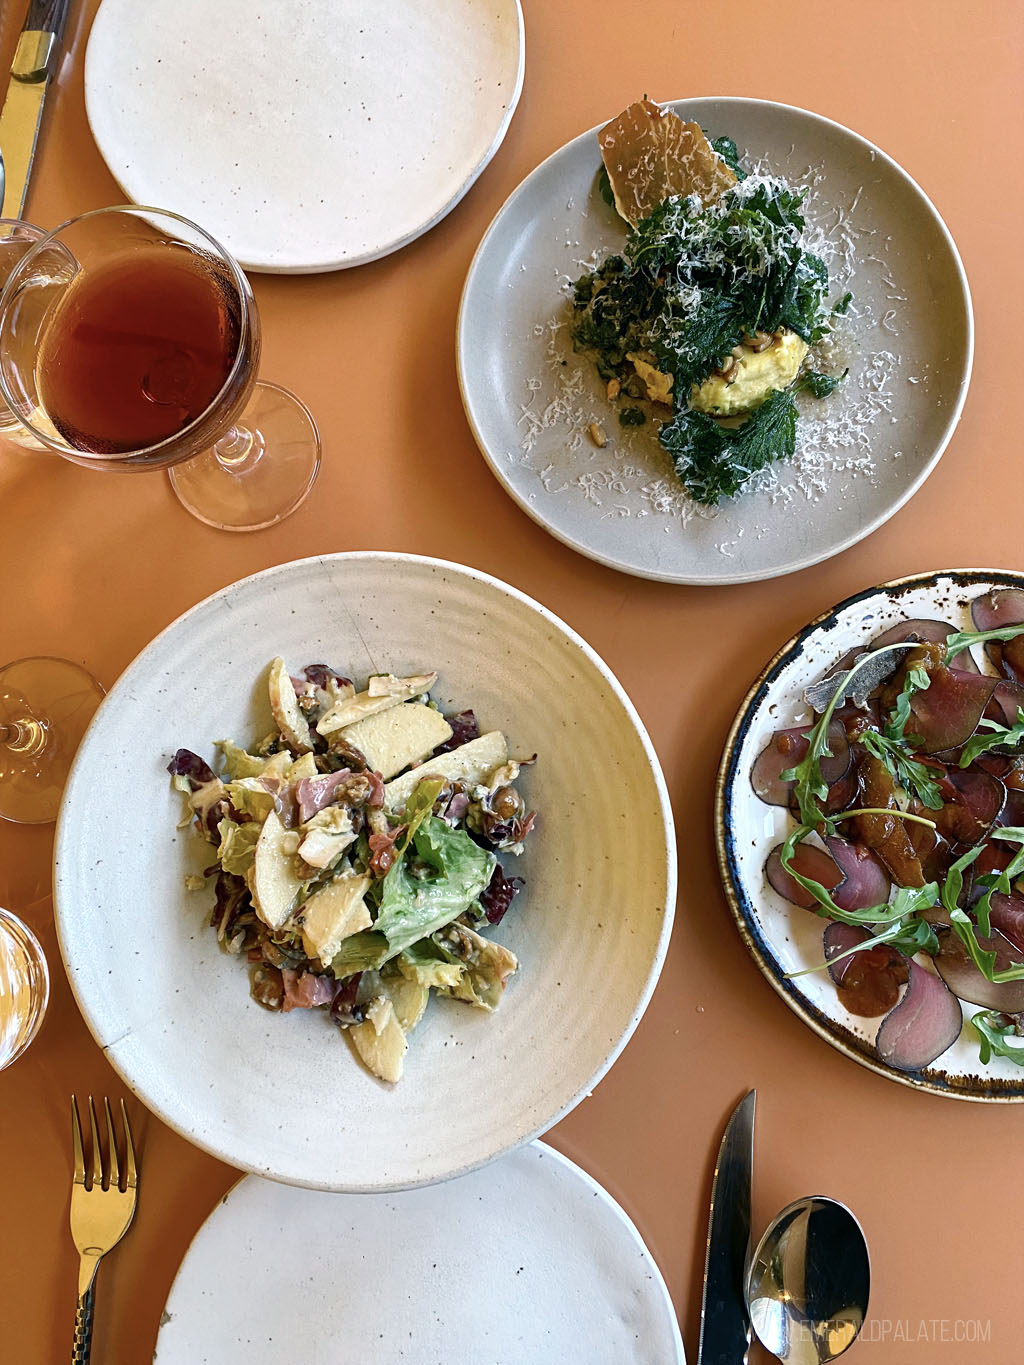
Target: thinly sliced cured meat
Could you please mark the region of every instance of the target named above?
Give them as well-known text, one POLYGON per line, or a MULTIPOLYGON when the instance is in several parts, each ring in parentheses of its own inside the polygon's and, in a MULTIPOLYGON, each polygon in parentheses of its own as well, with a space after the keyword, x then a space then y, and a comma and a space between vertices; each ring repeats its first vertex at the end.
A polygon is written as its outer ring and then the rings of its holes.
MULTIPOLYGON (((990 982, 975 966, 962 942, 950 928, 941 926, 936 929, 940 946, 939 952, 933 959, 935 967, 949 988, 962 999, 986 1008, 1013 1013, 1024 1010, 1024 979, 1001 983, 990 982)), ((977 936, 983 951, 996 951, 995 969, 1002 970, 1024 961, 1024 953, 998 930, 988 937, 977 936)))
MULTIPOLYGON (((971 609, 972 619, 978 630, 987 631, 1024 623, 1024 589, 1012 588, 994 589, 973 600, 971 609)), ((985 644, 986 652, 1000 671, 1009 679, 1024 685, 1024 634, 1008 642, 990 641, 985 644)))
POLYGON ((941 810, 932 813, 939 834, 951 843, 973 846, 982 841, 998 819, 1006 801, 1006 790, 1001 781, 986 771, 972 767, 965 770, 949 769, 940 787, 946 801, 941 810))
MULTIPOLYGON (((796 765, 806 756, 809 746, 807 736, 813 727, 813 720, 804 725, 776 731, 754 761, 751 771, 751 783, 756 794, 769 805, 787 806, 794 785, 792 781, 783 781, 781 774, 796 765)), ((823 758, 820 765, 823 779, 829 786, 846 775, 852 763, 852 757, 844 726, 838 720, 829 725, 828 744, 832 756, 823 758)))
MULTIPOLYGON (((834 891, 843 880, 843 873, 829 853, 815 845, 801 842, 794 851, 792 865, 800 875, 816 881, 830 891, 834 891)), ((771 850, 765 865, 765 874, 771 886, 790 903, 805 909, 812 909, 817 903, 814 897, 798 882, 793 878, 782 864, 780 858, 781 844, 771 850)))
POLYGON ((905 730, 920 740, 920 752, 930 755, 957 748, 973 735, 994 693, 997 679, 984 675, 941 666, 930 669, 930 686, 913 694, 910 705, 911 714, 905 730))
POLYGON ((849 1012, 862 1017, 877 1017, 892 1009, 898 999, 900 987, 908 980, 908 962, 905 956, 887 945, 880 945, 854 953, 833 963, 834 958, 868 939, 869 935, 860 928, 832 922, 825 931, 823 941, 826 960, 841 1003, 849 1012))
POLYGON ((885 904, 888 900, 891 887, 891 879, 882 861, 866 846, 837 836, 827 836, 825 846, 845 879, 833 890, 833 898, 840 908, 847 911, 868 909, 873 906, 885 904))
MULTIPOLYGON (((956 627, 948 622, 929 618, 914 618, 891 627, 872 640, 868 648, 875 649, 913 638, 918 641, 934 643, 944 642, 947 637, 956 633, 956 627)), ((963 651, 946 662, 963 671, 975 673, 981 671, 969 651, 963 651)))
POLYGON ((876 1048, 881 1059, 898 1070, 915 1071, 928 1065, 948 1049, 960 1035, 963 1019, 961 1005, 940 977, 911 961, 907 988, 901 1000, 885 1017, 876 1036, 876 1048))
POLYGON ((1018 894, 1006 895, 999 893, 994 893, 991 898, 991 907, 990 926, 1000 932, 1018 952, 1024 953, 1024 895, 1018 894))

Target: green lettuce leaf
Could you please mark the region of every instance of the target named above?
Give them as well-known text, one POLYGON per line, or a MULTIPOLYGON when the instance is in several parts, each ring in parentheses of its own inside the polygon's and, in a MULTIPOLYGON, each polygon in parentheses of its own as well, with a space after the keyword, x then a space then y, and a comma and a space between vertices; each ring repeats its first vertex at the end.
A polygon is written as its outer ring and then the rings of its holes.
POLYGON ((407 855, 393 865, 384 880, 375 930, 387 939, 391 957, 455 919, 475 901, 490 881, 496 861, 495 854, 481 848, 462 830, 454 830, 437 817, 427 816, 416 831, 412 843, 419 860, 433 872, 433 876, 415 876, 410 872, 407 855))
POLYGON ((244 876, 252 865, 256 846, 262 826, 254 821, 240 824, 224 817, 218 824, 220 842, 217 852, 217 856, 224 871, 239 876, 244 876))
POLYGON ((254 756, 227 740, 220 740, 216 746, 221 752, 224 762, 225 778, 230 781, 237 779, 258 777, 263 771, 267 762, 267 758, 254 756))

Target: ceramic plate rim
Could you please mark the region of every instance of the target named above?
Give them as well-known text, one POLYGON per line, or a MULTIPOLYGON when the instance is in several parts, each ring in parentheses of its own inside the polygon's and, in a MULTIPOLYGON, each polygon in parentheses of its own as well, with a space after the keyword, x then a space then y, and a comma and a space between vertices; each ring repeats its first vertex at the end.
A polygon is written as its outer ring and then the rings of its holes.
MULTIPOLYGON (((451 197, 431 216, 403 235, 366 251, 310 263, 286 264, 236 258, 243 269, 250 273, 292 275, 317 274, 350 269, 382 259, 406 247, 436 227, 460 203, 488 166, 502 145, 520 101, 525 79, 525 23, 521 0, 510 0, 515 5, 517 61, 512 90, 507 107, 495 129, 493 139, 469 174, 455 189, 451 197)), ((91 24, 87 37, 83 73, 85 112, 91 136, 109 173, 130 203, 142 205, 150 204, 144 183, 132 189, 133 177, 117 171, 108 159, 94 122, 90 94, 94 84, 90 74, 94 66, 90 59, 92 28, 91 24)), ((93 16, 93 26, 100 11, 101 5, 93 16)), ((211 228, 212 235, 218 236, 218 230, 211 228)))
POLYGON ((852 605, 887 591, 927 586, 947 577, 965 588, 979 581, 1003 583, 1007 586, 1024 587, 1024 574, 1004 569, 964 568, 921 572, 878 583, 850 595, 803 626, 766 663, 742 699, 726 739, 716 781, 714 815, 716 851, 721 883, 734 923, 763 976, 794 1013, 820 1037, 845 1056, 881 1076, 918 1091, 971 1102, 1012 1104, 1024 1102, 1024 1077, 1016 1088, 986 1093, 969 1091, 952 1078, 945 1084, 940 1082, 933 1063, 919 1072, 906 1072, 890 1066, 848 1041, 844 1030, 807 1000, 777 971, 762 948, 767 938, 746 914, 745 898, 737 889, 732 838, 725 828, 735 784, 749 776, 739 766, 739 751, 759 701, 809 635, 852 605))
POLYGON ((967 275, 957 245, 943 217, 919 183, 895 159, 863 135, 833 119, 803 107, 782 102, 738 96, 706 95, 658 102, 680 113, 689 105, 709 102, 767 108, 805 117, 859 143, 907 183, 933 221, 948 248, 962 294, 965 319, 965 364, 955 399, 936 448, 911 483, 887 509, 832 547, 799 557, 767 572, 753 571, 699 575, 661 571, 623 560, 587 544, 552 524, 506 476, 499 456, 488 448, 477 418, 479 403, 475 404, 467 373, 472 366, 463 346, 464 324, 472 303, 472 292, 483 273, 487 248, 523 191, 547 170, 551 162, 569 149, 593 139, 606 120, 557 147, 520 181, 490 222, 472 258, 461 295, 456 328, 456 363, 460 393, 468 424, 481 454, 503 489, 532 520, 561 543, 596 562, 623 573, 655 581, 694 586, 724 586, 771 579, 797 572, 840 554, 877 530, 911 499, 934 470, 959 424, 973 372, 975 337, 973 302, 967 275))
MULTIPOLYGON (((674 1331, 678 1365, 686 1365, 685 1349, 676 1308, 661 1268, 646 1240, 627 1211, 594 1176, 555 1147, 538 1139, 531 1139, 496 1160, 502 1161, 526 1153, 529 1148, 540 1148, 545 1159, 550 1159, 555 1167, 561 1167, 586 1188, 591 1190, 599 1200, 633 1237, 644 1253, 654 1289, 663 1303, 674 1331)), ((185 1265, 200 1237, 210 1223, 247 1181, 267 1179, 255 1173, 244 1173, 239 1176, 205 1216, 192 1236, 175 1273, 163 1307, 164 1315, 169 1311, 185 1265)), ((159 1337, 165 1326, 162 1315, 155 1351, 159 1352, 159 1337)), ((176 1316, 181 1309, 173 1309, 176 1316)))
MULTIPOLYGON (((609 1072, 633 1036, 648 1007, 663 970, 673 928, 677 895, 677 857, 674 817, 664 774, 656 751, 641 717, 619 680, 592 646, 554 612, 521 590, 487 572, 457 562, 419 554, 381 550, 356 550, 307 556, 273 565, 222 586, 179 614, 140 649, 102 699, 95 716, 103 717, 117 702, 138 668, 165 637, 226 594, 307 566, 351 561, 412 564, 472 579, 534 611, 576 646, 600 675, 622 710, 641 746, 649 768, 661 817, 664 840, 665 904, 653 955, 631 1011, 627 1026, 601 1064, 548 1119, 497 1150, 442 1173, 407 1179, 358 1182, 288 1177, 256 1165, 206 1139, 200 1140, 178 1116, 155 1104, 137 1081, 130 1062, 125 1064, 111 1043, 103 1050, 107 1060, 134 1095, 167 1126, 191 1144, 242 1171, 306 1188, 345 1193, 395 1191, 431 1185, 481 1168, 545 1134, 583 1101, 609 1072)), ((75 1002, 92 1036, 102 1047, 99 1008, 80 993, 77 970, 69 955, 61 890, 64 843, 72 834, 66 817, 71 795, 84 768, 94 718, 83 739, 68 778, 55 830, 53 880, 54 920, 60 953, 75 1002)))

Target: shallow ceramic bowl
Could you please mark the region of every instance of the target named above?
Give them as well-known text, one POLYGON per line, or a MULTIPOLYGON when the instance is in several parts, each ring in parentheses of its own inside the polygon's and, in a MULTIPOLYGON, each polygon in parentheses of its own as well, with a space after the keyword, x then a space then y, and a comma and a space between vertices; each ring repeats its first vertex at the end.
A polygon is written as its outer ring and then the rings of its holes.
POLYGON ((217 1204, 190 1246, 167 1299, 154 1358, 156 1365, 277 1365, 286 1342, 289 1358, 309 1362, 449 1362, 466 1357, 493 1365, 521 1365, 525 1362, 586 1361, 588 1365, 684 1365, 684 1354, 674 1310, 659 1270, 628 1216, 601 1186, 552 1148, 535 1142, 484 1170, 438 1187, 409 1192, 398 1200, 383 1194, 328 1198, 246 1176, 217 1204), (452 1346, 456 1340, 471 1346, 465 1357, 452 1346))
POLYGON ((104 700, 80 749, 68 784, 57 832, 55 890, 59 938, 73 989, 92 1033, 126 1082, 170 1127, 237 1167, 298 1184, 337 1190, 380 1190, 425 1184, 471 1170, 545 1130, 584 1097, 611 1065, 641 1017, 660 971, 671 927, 675 880, 671 811, 657 759, 636 712, 609 670, 584 642, 542 606, 493 578, 456 565, 410 556, 367 552, 303 560, 267 570, 222 590, 177 619, 138 656, 104 700), (210 863, 210 847, 177 825, 182 809, 164 768, 180 745, 212 758, 216 739, 252 742, 272 728, 266 695, 267 664, 280 653, 294 670, 324 661, 360 680, 371 672, 440 671, 434 694, 445 709, 473 707, 483 728, 504 730, 514 754, 539 756, 521 782, 539 825, 514 869, 528 884, 495 936, 520 956, 521 968, 493 1016, 452 1001, 434 1000, 412 1037, 402 1082, 392 1088, 369 1075, 322 1010, 272 1015, 250 1001, 245 964, 221 952, 208 925, 210 892, 186 892, 184 877, 210 863))
MULTIPOLYGON (((767 855, 795 826, 787 810, 766 804, 754 793, 749 777, 754 760, 775 730, 801 724, 812 715, 802 696, 804 688, 820 679, 848 649, 863 645, 900 620, 922 618, 946 620, 959 630, 972 630, 969 603, 992 587, 1023 587, 1023 575, 993 570, 960 570, 922 574, 873 587, 849 598, 807 625, 774 656, 751 687, 729 734, 719 773, 716 800, 716 829, 719 864, 726 894, 740 933, 769 983, 811 1028, 848 1057, 893 1080, 938 1094, 979 1101, 1024 1101, 1024 1072, 1010 1060, 995 1058, 983 1066, 969 1019, 982 1007, 962 1001, 965 1023, 957 1042, 930 1065, 919 1071, 902 1071, 880 1060, 873 1042, 880 1022, 851 1015, 841 1004, 826 971, 792 978, 788 975, 822 963, 823 918, 791 905, 769 886, 763 872, 767 855)), ((979 646, 972 651, 983 671, 992 672, 979 646)))
POLYGON ((847 548, 880 526, 911 497, 934 467, 953 433, 966 396, 973 356, 972 308, 967 281, 954 241, 928 196, 894 160, 860 135, 816 113, 764 100, 716 96, 670 102, 680 117, 697 121, 712 137, 730 135, 746 163, 805 188, 809 243, 830 265, 829 301, 851 292, 854 299, 838 326, 839 344, 828 369, 850 373, 829 399, 801 400, 796 459, 776 465, 718 508, 702 508, 686 496, 652 424, 622 429, 593 362, 571 350, 569 283, 625 245, 626 226, 599 194, 597 128, 581 135, 549 156, 511 195, 483 237, 466 279, 459 320, 457 357, 464 406, 475 437, 493 472, 522 509, 564 543, 603 564, 644 577, 679 583, 720 584, 759 580, 807 567, 847 548), (594 421, 604 429, 608 445, 598 449, 587 430, 594 421))

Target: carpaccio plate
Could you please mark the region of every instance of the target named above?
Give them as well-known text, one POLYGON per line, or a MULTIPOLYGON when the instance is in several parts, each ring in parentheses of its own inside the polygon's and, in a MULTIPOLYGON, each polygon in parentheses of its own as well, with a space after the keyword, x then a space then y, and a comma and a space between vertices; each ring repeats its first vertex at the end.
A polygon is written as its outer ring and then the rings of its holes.
MULTIPOLYGON (((764 804, 749 782, 752 764, 774 730, 800 724, 812 717, 802 692, 852 647, 864 645, 888 627, 913 618, 939 618, 959 629, 972 630, 970 603, 992 588, 1024 588, 1024 574, 996 570, 964 569, 922 574, 873 587, 850 597, 806 626, 776 654, 757 678, 743 702, 727 740, 719 772, 716 796, 716 835, 719 865, 727 898, 741 934, 763 974, 791 1008, 822 1037, 847 1056, 886 1077, 921 1090, 974 1101, 1024 1102, 1024 1069, 1001 1057, 981 1065, 977 1038, 968 1021, 981 1006, 963 1003, 965 1025, 957 1041, 932 1064, 918 1071, 902 1071, 880 1060, 874 1044, 880 1021, 853 1016, 840 1003, 827 971, 793 978, 787 975, 821 963, 823 918, 792 906, 768 885, 763 872, 767 855, 794 827, 787 809, 764 804)), ((980 646, 974 649, 975 660, 984 672, 993 671, 980 646)))

